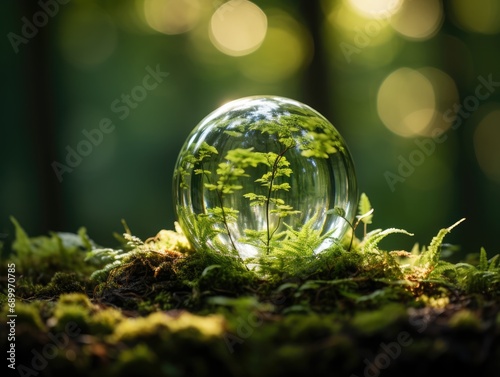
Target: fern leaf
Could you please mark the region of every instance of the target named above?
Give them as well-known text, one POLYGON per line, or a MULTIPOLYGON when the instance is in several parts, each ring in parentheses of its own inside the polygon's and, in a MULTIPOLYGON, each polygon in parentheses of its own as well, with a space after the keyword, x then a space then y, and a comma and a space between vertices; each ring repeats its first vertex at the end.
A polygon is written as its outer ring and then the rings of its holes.
POLYGON ((100 262, 105 262, 103 263, 109 262, 115 260, 117 255, 118 255, 124 252, 123 251, 119 249, 117 250, 109 248, 101 248, 97 249, 94 249, 86 253, 85 261, 89 261, 96 260, 100 262))
POLYGON ((363 242, 362 250, 363 254, 371 251, 376 250, 378 244, 382 239, 391 234, 400 233, 408 235, 413 237, 413 233, 409 233, 409 232, 403 229, 389 228, 382 231, 379 230, 370 232, 367 236, 363 242))
POLYGON ((285 223, 284 225, 289 229, 286 231, 287 237, 279 244, 280 246, 277 251, 280 254, 291 254, 299 256, 312 255, 313 251, 327 238, 332 236, 333 230, 321 236, 321 231, 313 228, 316 215, 307 222, 304 225, 298 232, 285 223))
POLYGON ((431 277, 435 277, 450 276, 456 277, 457 273, 457 269, 455 265, 448 262, 446 262, 440 261, 435 267, 429 275, 431 277))
POLYGON ((488 269, 488 265, 487 254, 484 248, 485 247, 481 247, 480 252, 480 257, 479 261, 478 270, 483 271, 487 271, 488 269))
POLYGON ((21 257, 28 254, 32 251, 32 245, 29 236, 21 226, 17 220, 17 219, 12 216, 11 215, 10 220, 14 224, 15 230, 15 240, 12 246, 13 250, 21 257))
POLYGON ((367 195, 363 192, 360 197, 359 206, 359 212, 360 220, 365 224, 370 224, 372 223, 373 213, 372 215, 373 210, 370 202, 367 195), (365 216, 365 215, 370 212, 370 215, 365 216))
POLYGON ((107 264, 103 269, 97 270, 92 273, 90 277, 91 280, 100 281, 105 279, 109 272, 116 268, 118 268, 122 263, 121 261, 117 260, 112 263, 107 264))
POLYGON ((432 239, 431 243, 426 251, 421 254, 418 263, 421 266, 430 265, 434 266, 438 262, 439 258, 439 253, 441 244, 445 236, 454 228, 459 224, 465 220, 465 218, 461 219, 454 224, 447 228, 441 229, 436 236, 432 239))
POLYGON ((214 264, 209 266, 204 269, 201 275, 202 277, 207 275, 209 271, 214 269, 221 268, 222 266, 218 264, 214 264))
POLYGON ((498 272, 500 272, 500 268, 497 267, 496 264, 499 259, 500 255, 500 254, 496 254, 490 261, 489 264, 488 271, 494 271, 498 270, 498 272))

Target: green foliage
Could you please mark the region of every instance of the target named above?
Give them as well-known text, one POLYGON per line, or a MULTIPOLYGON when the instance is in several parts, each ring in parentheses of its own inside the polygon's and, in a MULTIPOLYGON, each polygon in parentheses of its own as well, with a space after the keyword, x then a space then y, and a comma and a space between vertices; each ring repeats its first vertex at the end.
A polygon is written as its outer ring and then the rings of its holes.
POLYGON ((391 228, 383 230, 378 229, 371 232, 366 235, 362 243, 362 252, 365 253, 374 252, 378 252, 377 246, 380 241, 387 236, 391 234, 400 233, 408 235, 413 237, 413 234, 406 231, 406 230, 394 228, 391 228))
MULTIPOLYGON (((341 297, 359 305, 373 305, 410 295, 430 294, 439 287, 493 296, 499 293, 500 277, 499 255, 489 259, 484 248, 480 249, 477 265, 466 263, 453 264, 441 259, 440 250, 444 237, 463 220, 439 231, 428 247, 391 251, 380 248, 379 243, 388 235, 397 233, 413 235, 405 230, 394 228, 373 230, 360 239, 355 238, 354 247, 345 248, 345 243, 333 239, 331 233, 323 234, 314 227, 314 217, 297 230, 284 223, 285 231, 272 231, 272 237, 268 238, 266 232, 247 231, 247 241, 263 249, 270 248, 273 253, 263 253, 253 260, 241 261, 238 257, 214 251, 209 248, 194 251, 177 224, 175 230, 162 230, 156 236, 144 241, 132 235, 125 223, 122 248, 96 248, 84 232, 72 238, 82 240, 79 244, 79 253, 86 247, 91 249, 83 253, 89 280, 82 276, 61 271, 55 274, 46 286, 24 284, 20 291, 27 295, 51 297, 70 292, 84 292, 91 289, 90 281, 100 285, 96 292, 104 298, 117 287, 124 288, 137 278, 144 281, 139 285, 135 282, 138 294, 152 297, 151 303, 141 306, 143 310, 150 311, 157 307, 171 308, 181 304, 193 308, 201 305, 203 297, 226 291, 240 294, 248 289, 256 289, 267 295, 275 293, 293 295, 294 310, 310 310, 314 305, 304 303, 314 290, 324 290, 326 301, 332 295, 341 297), (156 286, 158 280, 165 294, 159 300, 148 285, 156 286), (315 250, 329 240, 331 245, 319 253, 315 250), (177 292, 185 292, 181 300, 177 292), (283 279, 295 281, 291 285, 283 279)), ((35 245, 42 245, 51 251, 58 237, 45 238, 43 243, 34 243, 17 223, 15 248, 25 258, 20 264, 29 262, 35 245)), ((199 215, 193 223, 198 225, 201 236, 205 231, 207 239, 223 229, 214 230, 213 223, 223 211, 215 207, 211 213, 199 215)), ((359 207, 360 212, 373 212, 366 195, 359 207)), ((271 186, 270 176, 265 176, 260 183, 267 183, 266 190, 271 186)), ((226 217, 237 216, 230 208, 225 208, 226 217)), ((73 266, 64 268, 73 270, 73 266)))
POLYGON ((96 261, 104 266, 103 268, 96 270, 91 274, 90 279, 97 281, 103 281, 108 276, 109 272, 121 266, 123 262, 137 253, 143 251, 143 242, 139 239, 124 232, 123 237, 129 240, 128 244, 130 249, 97 248, 87 253, 86 260, 89 261, 96 261))
POLYGON ((332 231, 322 235, 320 230, 314 229, 315 218, 313 217, 299 230, 295 230, 286 224, 287 230, 276 237, 277 241, 273 248, 272 254, 262 255, 258 260, 259 269, 266 275, 273 274, 278 276, 282 274, 291 276, 295 275, 305 267, 308 268, 308 262, 315 259, 314 252, 319 245, 325 240, 331 237, 332 231))
POLYGON ((364 234, 366 237, 367 229, 367 225, 372 223, 373 215, 373 209, 367 195, 363 192, 360 196, 359 205, 359 214, 357 217, 359 223, 359 221, 363 222, 364 226, 364 234))
POLYGON ((285 203, 283 199, 273 196, 280 190, 288 191, 291 187, 288 182, 277 183, 280 177, 290 177, 293 170, 289 168, 290 164, 284 155, 288 149, 287 147, 279 154, 272 152, 260 154, 265 158, 264 163, 270 169, 259 178, 254 181, 266 189, 265 194, 246 193, 242 196, 250 200, 250 206, 264 206, 266 215, 266 229, 261 231, 250 229, 245 229, 245 233, 247 237, 241 241, 250 244, 259 248, 263 248, 266 254, 271 253, 273 237, 280 225, 281 219, 291 215, 301 214, 301 212, 293 209, 293 207, 285 203), (270 218, 272 214, 278 215, 279 220, 273 230, 271 228, 271 222, 270 218))
MULTIPOLYGON (((201 305, 200 298, 217 294, 224 291, 241 293, 253 286, 266 294, 281 293, 292 294, 294 303, 288 310, 311 310, 312 304, 303 304, 313 291, 319 289, 325 292, 325 300, 338 295, 355 303, 369 306, 410 295, 428 294, 439 285, 447 289, 459 289, 465 292, 492 295, 498 294, 500 281, 499 255, 488 260, 484 247, 480 251, 477 266, 466 263, 453 264, 440 259, 440 246, 445 236, 463 220, 439 231, 428 247, 416 248, 410 251, 385 251, 378 246, 385 236, 396 233, 413 235, 403 229, 391 228, 383 230, 377 229, 365 234, 364 239, 355 239, 354 248, 345 248, 343 243, 333 239, 331 233, 323 234, 314 227, 314 217, 297 230, 284 223, 285 230, 280 232, 273 230, 272 237, 268 238, 266 232, 247 231, 247 241, 263 249, 270 248, 273 253, 263 253, 253 260, 245 261, 249 271, 238 257, 216 252, 208 248, 194 251, 176 223, 176 231, 162 230, 154 237, 145 241, 133 236, 125 223, 126 233, 122 234, 123 243, 121 248, 93 248, 85 253, 91 281, 102 284, 97 291, 103 297, 118 286, 122 287, 135 279, 144 279, 144 285, 137 286, 138 294, 152 295, 151 304, 141 305, 142 310, 150 311, 157 307, 171 308, 182 304, 193 308, 201 305), (148 284, 154 284, 162 276, 167 277, 169 287, 161 299, 148 288, 148 284), (314 251, 328 239, 331 245, 317 255, 314 251), (283 279, 296 279, 294 284, 284 283, 283 279), (178 291, 185 292, 183 298, 179 299, 178 291), (263 279, 265 285, 257 283, 263 279)), ((34 292, 38 295, 55 296, 69 292, 85 292, 89 287, 89 281, 83 282, 80 276, 58 272, 46 287, 36 286, 25 292, 34 292)), ((215 207, 210 213, 197 216, 196 224, 207 239, 223 229, 214 230, 213 223, 223 211, 215 207)), ((32 242, 25 234, 20 226, 15 244, 18 251, 32 248, 32 242)), ((373 212, 366 195, 359 207, 360 212, 373 212)), ((226 219, 238 215, 229 208, 225 208, 226 219)), ((269 183, 265 188, 271 187, 270 176, 265 176, 260 183, 269 183)), ((255 197, 255 201, 264 200, 259 205, 265 205, 265 199, 255 197)), ((93 247, 92 241, 86 240, 87 247, 93 247)))
POLYGON ((476 266, 466 263, 459 263, 455 265, 455 273, 456 281, 463 290, 473 293, 478 293, 488 295, 494 294, 500 292, 500 267, 497 262, 498 262, 500 254, 498 254, 489 260, 487 258, 487 254, 485 249, 481 248, 479 255, 479 264, 476 266))
MULTIPOLYGON (((87 277, 67 265, 52 278, 44 291, 42 285, 27 287, 30 282, 19 279, 19 292, 38 292, 35 296, 18 296, 16 347, 41 351, 50 339, 48 333, 62 337, 68 325, 76 326, 80 336, 67 339, 68 344, 49 364, 47 371, 79 369, 84 374, 105 375, 156 372, 151 363, 165 375, 188 372, 192 375, 210 375, 215 368, 225 375, 257 376, 291 374, 315 364, 323 375, 329 375, 333 364, 347 375, 362 373, 363 360, 372 360, 382 343, 389 346, 405 333, 405 360, 420 360, 429 355, 454 355, 463 364, 463 350, 497 337, 498 305, 500 294, 500 255, 489 256, 482 247, 474 260, 454 264, 445 260, 441 252, 443 238, 460 223, 441 229, 428 246, 420 248, 417 244, 412 250, 384 250, 380 245, 384 237, 397 233, 412 235, 403 229, 394 228, 373 230, 347 248, 348 241, 334 242, 320 253, 315 254, 316 247, 330 238, 312 227, 312 219, 300 229, 289 228, 272 236, 272 253, 262 255, 255 261, 255 270, 248 270, 239 258, 207 248, 193 250, 180 230, 163 230, 153 237, 144 241, 132 235, 127 226, 119 248, 79 248, 87 258, 87 277), (471 346, 466 340, 476 336, 477 342, 471 346), (92 289, 88 289, 90 274, 94 277, 92 289), (84 289, 78 293, 66 294, 74 288, 84 289), (48 299, 39 292, 50 292, 48 299), (443 344, 454 344, 443 350, 443 344), (66 357, 74 357, 70 363, 66 357)), ((33 240, 20 231, 16 240, 18 248, 33 248, 33 240)), ((492 342, 491 348, 480 347, 486 359, 498 352, 498 344, 492 342)), ((0 297, 3 304, 8 297, 3 293, 0 297)), ((54 244, 45 241, 44 245, 51 248, 54 244)), ((360 213, 368 208, 360 205, 360 213)), ((22 255, 29 259, 31 252, 22 255)), ((44 266, 38 266, 42 275, 44 266)))
POLYGON ((425 268, 431 266, 435 266, 438 261, 439 261, 440 249, 441 244, 445 236, 454 228, 466 219, 461 219, 450 227, 442 229, 439 232, 432 240, 427 250, 424 250, 418 258, 417 263, 420 266, 425 268))
POLYGON ((202 245, 206 245, 209 241, 209 240, 216 239, 216 236, 223 231, 216 227, 218 219, 217 217, 212 216, 208 213, 192 214, 187 211, 186 208, 181 207, 179 210, 181 217, 185 219, 189 225, 192 234, 195 238, 199 240, 202 245))
POLYGON ((255 130, 272 135, 276 135, 278 143, 284 147, 285 149, 289 149, 295 146, 296 142, 293 135, 300 129, 296 126, 295 119, 291 118, 282 117, 282 123, 274 122, 270 122, 267 120, 263 120, 255 122, 250 128, 251 130, 255 130))
MULTIPOLYGON (((372 207, 366 193, 361 193, 359 203, 359 215, 361 216, 368 213, 372 212, 372 207)), ((371 213, 370 215, 362 217, 361 217, 361 221, 365 224, 371 224, 372 222, 373 216, 371 213)))
POLYGON ((330 154, 336 153, 341 146, 340 140, 337 140, 333 134, 325 133, 324 132, 320 133, 312 132, 312 131, 308 134, 308 138, 304 140, 300 145, 301 152, 302 156, 309 157, 328 158, 330 154))
POLYGON ((49 236, 29 237, 25 231, 14 217, 10 217, 15 229, 15 239, 12 244, 13 254, 7 257, 7 262, 16 264, 16 274, 23 277, 27 281, 34 284, 48 284, 56 273, 63 271, 77 271, 83 274, 91 272, 96 266, 85 262, 85 256, 88 251, 95 247, 94 243, 88 236, 84 227, 81 227, 76 234, 60 232, 51 232, 49 236))
POLYGON ((225 158, 228 162, 220 163, 216 171, 217 175, 217 179, 216 183, 205 182, 203 186, 209 190, 215 190, 222 195, 228 194, 232 194, 236 191, 241 190, 242 186, 238 182, 240 178, 249 176, 244 170, 249 166, 255 167, 262 161, 258 158, 263 156, 259 153, 252 152, 253 148, 244 149, 238 148, 228 152, 225 158))
MULTIPOLYGON (((191 151, 185 151, 180 157, 181 162, 174 174, 182 191, 190 188, 187 180, 197 176, 202 182, 202 187, 213 195, 210 206, 204 203, 202 213, 189 214, 186 208, 182 205, 177 209, 183 219, 193 231, 193 236, 203 244, 217 245, 223 253, 239 257, 236 243, 246 243, 260 250, 260 254, 275 254, 274 248, 286 234, 277 231, 286 227, 285 233, 291 228, 283 224, 285 218, 302 213, 286 202, 283 193, 292 189, 290 176, 294 173, 286 156, 291 149, 299 150, 303 157, 326 158, 342 149, 342 142, 326 120, 319 119, 311 120, 311 116, 308 112, 280 116, 280 122, 257 119, 249 125, 247 131, 268 134, 276 147, 274 151, 259 152, 253 148, 237 148, 227 151, 216 167, 213 158, 220 153, 215 146, 204 142, 199 146, 193 146, 191 151), (248 199, 251 207, 262 207, 263 218, 262 227, 258 229, 243 228, 244 237, 236 238, 231 229, 234 223, 241 224, 240 211, 227 204, 235 202, 235 195, 248 199), (242 182, 253 175, 256 186, 255 190, 251 192, 241 192, 244 186, 242 182), (230 247, 224 247, 220 241, 222 234, 228 241, 230 247), (302 127, 306 129, 304 133, 302 127)), ((242 137, 246 126, 240 125, 235 118, 230 126, 226 120, 220 120, 217 125, 222 129, 224 134, 236 138, 242 137)))

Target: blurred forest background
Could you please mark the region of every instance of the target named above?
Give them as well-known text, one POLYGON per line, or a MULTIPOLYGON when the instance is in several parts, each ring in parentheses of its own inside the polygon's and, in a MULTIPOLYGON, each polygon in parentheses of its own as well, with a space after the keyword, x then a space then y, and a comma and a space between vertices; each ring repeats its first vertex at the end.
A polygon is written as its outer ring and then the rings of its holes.
POLYGON ((14 231, 9 216, 14 216, 32 237, 53 231, 74 232, 82 225, 99 245, 114 246, 113 232, 123 232, 121 219, 125 219, 134 234, 144 239, 174 225, 172 186, 173 167, 184 140, 201 119, 227 101, 248 95, 271 94, 292 98, 310 105, 329 119, 346 139, 356 166, 360 192, 367 193, 375 210, 372 228, 399 227, 414 233, 414 237, 393 235, 382 242, 385 248, 408 249, 416 242, 427 245, 439 229, 466 218, 444 241, 460 246, 460 253, 474 253, 484 246, 490 255, 500 252, 500 67, 500 2, 496 0, 296 0, 54 0, 5 0, 0 3, 1 32, 2 112, 0 162, 0 241, 9 242, 14 231))

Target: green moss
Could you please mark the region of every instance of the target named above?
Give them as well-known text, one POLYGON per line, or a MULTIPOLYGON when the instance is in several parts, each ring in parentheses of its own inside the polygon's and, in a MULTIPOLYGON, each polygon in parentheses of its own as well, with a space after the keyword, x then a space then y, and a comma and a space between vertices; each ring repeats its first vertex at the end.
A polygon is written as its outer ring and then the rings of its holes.
POLYGON ((90 309, 94 308, 94 306, 87 295, 79 293, 69 293, 67 294, 63 294, 59 297, 58 304, 63 306, 64 305, 75 305, 85 309, 90 309))
POLYGON ((307 350, 303 346, 299 345, 283 345, 276 350, 275 354, 276 360, 276 366, 280 366, 274 371, 277 372, 285 368, 290 372, 292 371, 298 375, 307 375, 310 373, 310 369, 308 363, 304 362, 305 354, 306 356, 307 350))
POLYGON ((54 311, 55 325, 55 329, 58 331, 63 331, 69 325, 76 325, 82 332, 89 333, 89 325, 90 313, 85 309, 80 306, 72 304, 67 305, 58 305, 54 311))
POLYGON ((80 274, 72 272, 68 273, 62 272, 57 272, 52 278, 48 285, 40 289, 38 293, 39 295, 56 296, 66 293, 80 292, 82 293, 86 291, 85 282, 85 277, 80 274))
POLYGON ((318 342, 323 341, 334 334, 338 333, 341 327, 340 322, 333 316, 328 316, 312 313, 307 315, 291 315, 285 318, 283 324, 286 329, 287 327, 287 337, 288 341, 300 343, 318 342))
POLYGON ((463 309, 453 314, 449 321, 449 326, 456 329, 471 330, 481 330, 481 320, 476 313, 466 309, 463 309))
MULTIPOLYGON (((45 331, 46 327, 41 317, 38 303, 16 302, 15 311, 16 319, 15 317, 16 322, 22 324, 22 326, 28 329, 30 328, 36 331, 45 331)), ((6 318, 8 314, 7 306, 2 311, 2 317, 6 318)))
POLYGON ((193 315, 187 312, 182 312, 179 316, 174 317, 161 312, 156 312, 145 317, 131 318, 120 322, 116 328, 111 338, 114 342, 125 341, 136 341, 141 339, 156 338, 168 338, 170 334, 177 332, 190 332, 196 335, 200 340, 209 337, 219 336, 223 333, 224 327, 224 319, 220 316, 210 316, 204 317, 193 315))
POLYGON ((89 323, 90 333, 97 335, 108 335, 113 333, 118 324, 124 320, 125 318, 119 310, 112 308, 106 308, 93 313, 89 319, 89 323))
POLYGON ((89 333, 90 325, 91 312, 94 308, 88 297, 86 295, 78 293, 70 293, 61 295, 53 311, 53 320, 56 331, 64 331, 68 325, 73 327, 75 326, 83 333, 89 333))
POLYGON ((370 335, 377 333, 387 332, 390 327, 397 328, 401 322, 405 322, 407 318, 406 309, 402 304, 389 304, 379 309, 371 311, 365 311, 355 314, 351 322, 352 326, 359 332, 363 334, 370 335))
POLYGON ((248 271, 236 270, 232 269, 220 264, 215 264, 204 268, 197 281, 198 288, 203 292, 210 291, 218 293, 230 292, 232 294, 236 296, 240 293, 244 293, 248 288, 257 286, 257 278, 255 274, 248 271))
MULTIPOLYGON (((498 370, 500 357, 499 283, 500 279, 499 257, 488 258, 483 248, 472 263, 451 263, 440 259, 440 244, 444 236, 452 227, 440 231, 428 248, 416 247, 412 250, 385 251, 378 246, 378 241, 392 233, 402 233, 397 229, 369 231, 363 239, 346 240, 315 257, 276 260, 263 269, 267 274, 250 271, 237 259, 209 250, 191 250, 179 232, 163 231, 150 240, 142 241, 128 233, 121 249, 96 249, 83 233, 69 238, 81 241, 76 245, 58 236, 29 238, 19 226, 15 257, 21 271, 16 282, 17 313, 16 326, 16 345, 28 356, 18 362, 31 363, 31 349, 40 350, 55 336, 72 329, 77 333, 47 366, 46 375, 83 375, 127 377, 137 375, 182 376, 208 376, 212 375, 254 377, 313 374, 319 376, 364 375, 364 360, 371 361, 402 334, 410 334, 412 344, 401 346, 401 354, 383 374, 392 375, 420 375, 440 365, 446 365, 448 374, 456 374, 469 366, 478 374, 498 370), (63 255, 57 265, 36 265, 50 260, 63 255), (86 261, 69 261, 68 254, 77 259, 87 255, 86 261), (286 269, 276 268, 285 263, 286 269)), ((8 299, 6 282, 1 282, 0 301, 4 307, 8 299)))
MULTIPOLYGON (((125 376, 129 375, 134 376, 153 376, 158 374, 158 359, 156 354, 145 344, 139 344, 135 346, 125 350, 119 354, 115 364, 112 368, 112 372, 117 376, 125 376)), ((173 370, 172 376, 176 375, 175 370, 173 370)))

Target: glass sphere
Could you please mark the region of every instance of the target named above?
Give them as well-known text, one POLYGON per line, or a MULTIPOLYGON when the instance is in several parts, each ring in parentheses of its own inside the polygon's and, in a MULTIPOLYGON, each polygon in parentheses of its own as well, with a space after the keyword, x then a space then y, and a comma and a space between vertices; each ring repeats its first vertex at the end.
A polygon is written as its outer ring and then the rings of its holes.
POLYGON ((353 161, 343 138, 328 120, 309 106, 291 99, 274 96, 252 96, 231 101, 212 112, 197 125, 184 143, 177 160, 174 173, 174 206, 179 225, 195 249, 211 248, 227 255, 232 255, 246 261, 272 254, 275 250, 303 232, 310 232, 311 247, 302 251, 305 256, 320 253, 340 240, 354 218, 357 207, 357 184, 353 161))

